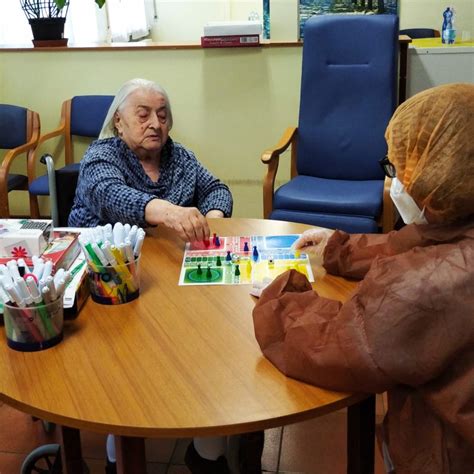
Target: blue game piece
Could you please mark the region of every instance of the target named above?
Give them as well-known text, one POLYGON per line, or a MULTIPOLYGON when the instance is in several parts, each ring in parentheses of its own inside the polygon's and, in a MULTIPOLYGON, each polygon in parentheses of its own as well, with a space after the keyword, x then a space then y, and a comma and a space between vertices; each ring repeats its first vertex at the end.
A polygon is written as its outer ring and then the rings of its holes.
POLYGON ((228 251, 227 250, 226 261, 231 261, 232 259, 231 253, 232 252, 228 251))
POLYGON ((258 260, 259 254, 256 246, 253 246, 253 258, 256 262, 258 260))
POLYGON ((218 236, 216 236, 215 241, 215 245, 216 247, 220 247, 220 240, 218 236))
POLYGON ((248 252, 249 250, 248 242, 245 242, 244 245, 244 249, 243 247, 244 252, 248 252))

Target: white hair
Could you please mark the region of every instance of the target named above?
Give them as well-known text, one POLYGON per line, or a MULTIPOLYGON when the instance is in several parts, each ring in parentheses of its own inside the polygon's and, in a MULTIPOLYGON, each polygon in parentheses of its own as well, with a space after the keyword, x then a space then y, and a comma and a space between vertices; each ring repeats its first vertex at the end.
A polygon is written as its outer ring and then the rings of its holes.
POLYGON ((170 102, 167 94, 163 87, 156 83, 145 79, 135 78, 124 83, 116 95, 108 111, 99 136, 99 139, 115 137, 117 133, 114 122, 116 112, 122 109, 129 95, 135 91, 141 89, 146 89, 154 91, 164 96, 167 115, 167 120, 169 128, 171 129, 173 124, 173 120, 170 102))

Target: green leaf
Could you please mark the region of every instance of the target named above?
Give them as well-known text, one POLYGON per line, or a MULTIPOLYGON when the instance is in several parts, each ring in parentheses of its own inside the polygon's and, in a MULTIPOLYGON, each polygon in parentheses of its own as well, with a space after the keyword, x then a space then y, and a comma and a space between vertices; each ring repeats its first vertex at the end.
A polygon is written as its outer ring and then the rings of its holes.
POLYGON ((66 0, 54 0, 58 8, 58 9, 62 9, 65 6, 66 0))
POLYGON ((106 0, 95 0, 96 4, 100 7, 98 8, 103 8, 101 7, 105 4, 106 0))

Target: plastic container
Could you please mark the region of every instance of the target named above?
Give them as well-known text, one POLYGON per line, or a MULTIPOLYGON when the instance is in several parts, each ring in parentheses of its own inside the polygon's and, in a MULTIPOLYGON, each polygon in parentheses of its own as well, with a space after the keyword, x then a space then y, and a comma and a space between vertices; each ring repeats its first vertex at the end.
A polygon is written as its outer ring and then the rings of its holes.
POLYGON ((453 7, 447 7, 443 14, 442 33, 441 31, 442 43, 445 44, 454 44, 456 36, 456 31, 454 25, 454 21, 455 13, 453 7))
POLYGON ((88 264, 88 276, 91 296, 94 301, 101 304, 110 305, 121 304, 129 302, 135 299, 139 296, 140 283, 139 272, 139 258, 133 262, 104 267, 95 265, 88 264))
POLYGON ((8 347, 20 351, 37 351, 49 348, 59 343, 63 338, 63 303, 61 297, 52 302, 45 304, 39 304, 35 306, 30 306, 22 308, 8 304, 4 304, 4 321, 8 347))

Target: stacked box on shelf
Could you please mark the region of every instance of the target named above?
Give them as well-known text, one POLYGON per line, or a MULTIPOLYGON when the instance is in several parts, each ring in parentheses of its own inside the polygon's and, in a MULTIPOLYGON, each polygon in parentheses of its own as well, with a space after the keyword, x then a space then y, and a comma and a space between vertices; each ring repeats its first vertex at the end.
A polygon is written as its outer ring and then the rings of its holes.
POLYGON ((262 32, 262 24, 257 21, 250 21, 238 22, 233 21, 229 22, 210 22, 204 26, 204 34, 201 38, 201 46, 204 48, 229 47, 251 47, 260 45, 260 35, 262 32))

